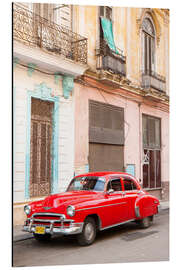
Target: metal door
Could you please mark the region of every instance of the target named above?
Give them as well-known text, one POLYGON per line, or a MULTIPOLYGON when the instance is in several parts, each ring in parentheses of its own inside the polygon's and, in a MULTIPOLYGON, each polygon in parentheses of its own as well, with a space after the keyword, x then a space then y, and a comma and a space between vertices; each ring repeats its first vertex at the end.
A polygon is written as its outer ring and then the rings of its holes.
POLYGON ((159 150, 154 150, 144 149, 144 153, 143 168, 143 188, 157 188, 161 187, 161 151, 159 150))
POLYGON ((124 171, 124 109, 119 107, 91 100, 89 103, 89 165, 90 171, 124 171))
POLYGON ((31 115, 31 144, 30 167, 30 197, 49 195, 51 191, 51 175, 52 153, 52 122, 53 102, 43 101, 39 99, 32 98, 31 115))
POLYGON ((124 147, 122 146, 116 145, 104 144, 90 143, 89 146, 89 165, 90 171, 123 171, 124 169, 124 147))

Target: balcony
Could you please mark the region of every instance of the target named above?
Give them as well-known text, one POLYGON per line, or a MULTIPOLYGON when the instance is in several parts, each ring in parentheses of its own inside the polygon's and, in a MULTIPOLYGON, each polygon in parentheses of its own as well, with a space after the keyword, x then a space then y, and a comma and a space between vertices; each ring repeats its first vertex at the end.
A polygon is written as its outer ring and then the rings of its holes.
POLYGON ((157 90, 160 91, 165 92, 166 90, 166 79, 165 77, 160 75, 153 71, 147 70, 142 72, 142 87, 146 89, 152 88, 157 90))
POLYGON ((101 40, 100 43, 99 49, 96 49, 97 63, 97 69, 100 70, 104 70, 108 71, 113 74, 118 74, 122 76, 126 76, 126 58, 120 50, 118 49, 119 54, 114 53, 109 47, 105 40, 101 40))
POLYGON ((80 64, 87 65, 87 39, 73 32, 69 29, 63 26, 59 25, 40 16, 16 4, 13 4, 13 39, 22 43, 30 47, 40 48, 52 54, 62 56, 66 59, 68 59, 80 64))

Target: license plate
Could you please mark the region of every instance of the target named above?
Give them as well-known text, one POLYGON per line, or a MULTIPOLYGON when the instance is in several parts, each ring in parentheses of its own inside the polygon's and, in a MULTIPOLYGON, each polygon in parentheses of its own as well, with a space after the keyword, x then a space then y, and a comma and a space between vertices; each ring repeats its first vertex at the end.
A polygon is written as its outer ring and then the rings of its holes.
POLYGON ((45 227, 41 226, 36 226, 35 233, 40 234, 45 234, 45 227))

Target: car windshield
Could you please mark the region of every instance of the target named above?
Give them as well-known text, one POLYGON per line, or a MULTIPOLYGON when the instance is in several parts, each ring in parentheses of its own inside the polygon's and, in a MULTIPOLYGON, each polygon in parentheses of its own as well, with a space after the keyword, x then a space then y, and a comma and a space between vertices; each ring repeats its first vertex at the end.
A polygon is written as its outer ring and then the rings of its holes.
POLYGON ((72 180, 68 188, 67 187, 67 191, 74 191, 83 190, 100 191, 104 191, 105 179, 101 177, 86 176, 84 177, 77 177, 72 180))

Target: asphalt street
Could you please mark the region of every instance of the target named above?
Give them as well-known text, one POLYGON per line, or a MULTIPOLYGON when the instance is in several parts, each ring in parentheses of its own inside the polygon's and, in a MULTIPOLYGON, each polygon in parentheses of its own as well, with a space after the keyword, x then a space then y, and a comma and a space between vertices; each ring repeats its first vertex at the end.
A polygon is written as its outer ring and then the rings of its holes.
POLYGON ((13 243, 13 266, 21 267, 30 266, 70 265, 85 264, 121 263, 126 262, 142 262, 165 261, 169 260, 169 210, 163 210, 155 217, 153 225, 147 229, 141 229, 133 222, 103 231, 98 234, 95 242, 90 246, 82 247, 77 244, 75 237, 54 237, 48 242, 44 243, 40 243, 33 239, 29 239, 18 241, 13 243))

